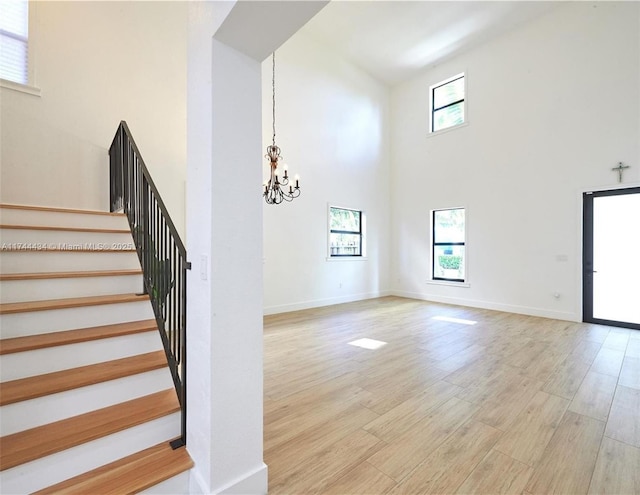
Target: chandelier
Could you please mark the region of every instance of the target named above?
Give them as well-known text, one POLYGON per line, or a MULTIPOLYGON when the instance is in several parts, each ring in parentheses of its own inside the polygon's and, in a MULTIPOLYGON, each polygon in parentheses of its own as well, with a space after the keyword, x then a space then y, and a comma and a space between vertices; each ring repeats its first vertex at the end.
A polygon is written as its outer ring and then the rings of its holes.
POLYGON ((272 145, 267 147, 267 153, 265 156, 270 162, 270 178, 263 184, 264 188, 263 196, 267 204, 279 204, 285 201, 289 202, 296 198, 300 195, 299 176, 295 175, 295 186, 291 182, 288 173, 287 167, 284 163, 282 167, 283 174, 280 176, 278 170, 278 162, 282 160, 281 151, 275 142, 276 133, 275 126, 276 105, 275 86, 275 51, 273 54, 273 74, 272 78, 273 110, 273 136, 272 145))

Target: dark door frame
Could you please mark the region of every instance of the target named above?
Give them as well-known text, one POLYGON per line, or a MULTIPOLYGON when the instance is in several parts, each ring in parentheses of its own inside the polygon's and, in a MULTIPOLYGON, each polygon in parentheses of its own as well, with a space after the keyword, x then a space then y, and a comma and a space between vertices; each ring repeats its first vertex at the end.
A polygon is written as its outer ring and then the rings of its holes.
POLYGON ((597 191, 592 191, 583 193, 583 268, 582 272, 583 290, 583 321, 586 322, 640 330, 640 324, 628 322, 622 322, 611 320, 598 319, 593 317, 593 249, 593 198, 598 197, 632 194, 640 193, 640 187, 625 188, 597 191))

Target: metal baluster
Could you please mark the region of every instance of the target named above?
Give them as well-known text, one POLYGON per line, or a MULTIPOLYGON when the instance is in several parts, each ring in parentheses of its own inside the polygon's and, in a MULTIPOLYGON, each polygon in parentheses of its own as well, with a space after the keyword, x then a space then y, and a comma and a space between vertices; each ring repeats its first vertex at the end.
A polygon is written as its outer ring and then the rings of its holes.
POLYGON ((184 247, 152 180, 125 121, 121 121, 109 149, 110 207, 112 211, 123 210, 130 226, 144 275, 144 291, 149 294, 163 342, 182 409, 182 438, 171 443, 174 448, 186 444, 186 272, 190 268, 184 247))

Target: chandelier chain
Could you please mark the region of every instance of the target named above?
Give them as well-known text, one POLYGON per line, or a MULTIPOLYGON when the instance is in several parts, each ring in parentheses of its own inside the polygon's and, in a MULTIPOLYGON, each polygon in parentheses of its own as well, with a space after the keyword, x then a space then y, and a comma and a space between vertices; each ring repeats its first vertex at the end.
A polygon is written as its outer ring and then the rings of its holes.
POLYGON ((275 147, 276 130, 275 126, 276 112, 276 99, 275 76, 275 51, 273 52, 272 63, 272 105, 273 124, 272 122, 273 130, 273 146, 275 147))

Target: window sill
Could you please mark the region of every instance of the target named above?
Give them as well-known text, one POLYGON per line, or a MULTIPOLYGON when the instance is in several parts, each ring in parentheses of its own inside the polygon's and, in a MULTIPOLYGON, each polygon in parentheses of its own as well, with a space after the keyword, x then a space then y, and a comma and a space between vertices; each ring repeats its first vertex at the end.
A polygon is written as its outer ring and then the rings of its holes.
POLYGON ((34 96, 41 97, 41 89, 37 87, 23 84, 3 79, 0 79, 0 87, 23 93, 29 94, 34 96))
POLYGON ((338 257, 328 257, 327 256, 326 261, 332 262, 359 261, 367 261, 367 257, 365 256, 340 256, 338 257))
POLYGON ((428 279, 427 284, 437 285, 441 285, 459 287, 469 288, 470 287, 470 283, 466 282, 459 282, 440 280, 429 280, 428 279))
POLYGON ((432 131, 427 134, 427 137, 433 137, 453 131, 461 128, 466 127, 470 124, 466 121, 461 124, 460 124, 450 127, 436 131, 432 131))

